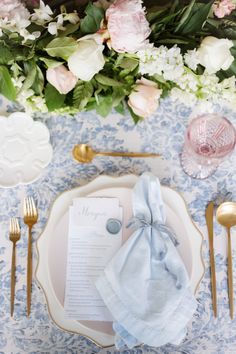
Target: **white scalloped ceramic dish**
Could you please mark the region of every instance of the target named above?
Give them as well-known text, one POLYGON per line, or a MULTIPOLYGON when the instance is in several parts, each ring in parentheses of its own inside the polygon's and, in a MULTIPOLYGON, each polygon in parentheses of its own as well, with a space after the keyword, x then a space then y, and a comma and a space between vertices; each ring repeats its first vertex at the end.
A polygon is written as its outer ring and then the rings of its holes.
MULTIPOLYGON (((129 237, 132 231, 124 227, 132 215, 131 193, 133 187, 139 178, 133 175, 123 176, 124 177, 114 178, 106 176, 101 176, 97 178, 92 182, 84 186, 65 192, 59 196, 53 205, 46 227, 37 242, 37 247, 39 256, 36 272, 36 277, 44 291, 48 305, 50 315, 56 324, 61 328, 65 330, 81 334, 91 339, 98 345, 105 347, 110 346, 114 344, 114 339, 111 322, 79 321, 66 319, 63 306, 66 275, 68 224, 68 209, 71 204, 73 199, 80 196, 85 196, 118 197, 124 209, 124 217, 123 242, 129 237)), ((167 225, 174 230, 179 242, 178 250, 185 264, 190 277, 192 289, 195 291, 204 273, 204 267, 201 252, 203 237, 192 221, 188 213, 184 199, 175 191, 167 187, 162 187, 162 193, 164 202, 166 206, 167 220, 167 225)))
POLYGON ((41 175, 44 168, 50 163, 52 156, 52 147, 49 142, 50 136, 47 127, 42 123, 36 122, 27 114, 20 112, 15 112, 8 117, 0 116, 0 187, 13 187, 19 184, 28 184, 38 179, 41 175))

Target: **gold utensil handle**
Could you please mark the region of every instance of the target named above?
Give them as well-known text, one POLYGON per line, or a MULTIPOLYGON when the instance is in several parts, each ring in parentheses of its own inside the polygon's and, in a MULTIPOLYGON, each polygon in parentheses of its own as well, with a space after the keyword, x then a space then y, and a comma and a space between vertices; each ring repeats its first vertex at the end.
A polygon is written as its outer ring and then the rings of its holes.
POLYGON ((11 318, 13 315, 14 311, 14 307, 15 289, 15 270, 16 250, 15 252, 16 247, 16 243, 14 242, 13 241, 12 252, 12 256, 11 273, 11 289, 10 304, 10 308, 11 318))
POLYGON ((229 297, 230 315, 231 319, 233 319, 234 315, 234 305, 233 286, 233 277, 232 260, 231 243, 230 228, 227 228, 228 236, 228 285, 229 297))
POLYGON ((145 157, 143 158, 150 157, 159 157, 162 155, 155 153, 144 153, 126 152, 96 152, 96 155, 103 156, 112 156, 129 157, 145 157))
POLYGON ((28 232, 28 246, 27 265, 27 316, 31 315, 30 314, 31 308, 31 295, 32 277, 32 229, 29 225, 28 232))
POLYGON ((214 243, 213 222, 213 218, 214 206, 213 202, 210 202, 206 210, 206 220, 208 232, 209 242, 210 262, 211 285, 212 289, 211 288, 212 296, 213 312, 215 317, 217 317, 217 298, 216 277, 215 267, 214 250, 214 243))
POLYGON ((212 290, 212 294, 213 312, 215 317, 217 317, 217 299, 216 288, 217 290, 216 284, 216 280, 215 263, 214 256, 213 243, 212 246, 210 248, 210 256, 211 274, 211 278, 212 290))

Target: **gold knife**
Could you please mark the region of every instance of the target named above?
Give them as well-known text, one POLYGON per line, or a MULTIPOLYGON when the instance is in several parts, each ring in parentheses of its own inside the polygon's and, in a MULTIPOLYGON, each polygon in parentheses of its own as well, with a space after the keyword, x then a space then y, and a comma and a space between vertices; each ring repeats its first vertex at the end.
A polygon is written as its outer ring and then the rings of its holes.
POLYGON ((210 258, 211 278, 212 298, 214 316, 217 317, 217 302, 216 281, 215 267, 214 250, 214 242, 213 237, 214 239, 213 226, 214 207, 214 203, 211 201, 207 206, 205 214, 209 240, 209 246, 210 258))

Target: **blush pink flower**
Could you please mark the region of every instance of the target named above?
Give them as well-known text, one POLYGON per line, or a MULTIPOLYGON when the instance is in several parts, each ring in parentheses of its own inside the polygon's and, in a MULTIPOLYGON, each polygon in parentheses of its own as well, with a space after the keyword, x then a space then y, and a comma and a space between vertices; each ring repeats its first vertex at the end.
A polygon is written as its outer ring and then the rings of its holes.
POLYGON ((222 1, 218 1, 213 4, 213 10, 216 17, 221 18, 226 17, 224 16, 230 15, 230 14, 236 7, 234 3, 230 0, 220 0, 222 1))
POLYGON ((159 99, 162 93, 162 90, 158 88, 157 84, 152 81, 148 80, 144 78, 141 78, 141 80, 137 80, 136 84, 133 91, 129 96, 128 104, 131 109, 132 109, 134 113, 141 117, 145 118, 152 114, 158 107, 159 105, 159 99))
POLYGON ((16 21, 20 19, 28 20, 30 14, 29 12, 20 0, 1 0, 0 3, 1 8, 0 13, 0 18, 6 19, 7 21, 16 20, 16 21))
POLYGON ((111 40, 111 46, 115 51, 120 52, 128 52, 133 53, 143 48, 147 42, 147 38, 151 32, 148 21, 146 20, 145 13, 145 8, 142 7, 142 0, 116 0, 108 9, 106 12, 107 24, 111 40))
POLYGON ((57 89, 59 93, 64 94, 66 94, 72 90, 75 86, 78 80, 74 74, 70 71, 63 65, 61 65, 54 68, 49 68, 46 73, 46 77, 48 82, 57 89))

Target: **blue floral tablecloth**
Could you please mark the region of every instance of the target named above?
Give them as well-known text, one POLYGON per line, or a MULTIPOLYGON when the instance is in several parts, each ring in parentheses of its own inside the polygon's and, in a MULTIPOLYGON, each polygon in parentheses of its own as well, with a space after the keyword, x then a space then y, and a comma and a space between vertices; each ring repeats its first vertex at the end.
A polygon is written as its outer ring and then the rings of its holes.
MULTIPOLYGON (((197 106, 192 108, 179 103, 174 103, 167 99, 162 102, 156 114, 135 126, 128 115, 124 117, 115 113, 104 119, 92 112, 79 114, 74 117, 62 116, 37 115, 35 119, 42 119, 50 130, 54 154, 51 164, 47 167, 39 180, 28 186, 20 186, 9 189, 0 188, 0 354, 70 354, 90 354, 94 353, 105 354, 125 353, 192 354, 221 354, 236 353, 236 319, 231 321, 229 315, 227 290, 226 240, 225 231, 215 223, 216 243, 216 262, 219 319, 214 319, 212 312, 210 286, 208 243, 204 216, 207 203, 213 199, 219 202, 226 199, 236 199, 236 153, 223 163, 214 175, 203 181, 191 179, 182 171, 179 161, 179 154, 183 145, 184 133, 189 120, 195 114, 197 106), (43 230, 51 207, 56 197, 62 192, 89 182, 101 174, 116 176, 133 173, 139 175, 148 169, 161 178, 161 183, 170 186, 181 192, 187 203, 193 219, 204 235, 203 254, 205 265, 205 275, 197 291, 198 308, 188 329, 188 334, 184 342, 178 347, 168 345, 162 348, 140 347, 119 352, 115 348, 101 349, 82 336, 65 332, 57 327, 50 318, 43 292, 35 281, 33 282, 32 303, 32 312, 30 318, 26 317, 26 270, 27 248, 27 229, 21 222, 22 236, 17 248, 17 280, 14 318, 10 318, 10 284, 11 244, 8 238, 9 217, 22 215, 22 199, 27 194, 35 197, 39 210, 39 221, 34 228, 33 236, 35 242, 43 230), (82 142, 89 142, 95 149, 110 150, 149 151, 162 153, 164 159, 97 158, 90 164, 78 164, 73 161, 71 153, 73 145, 82 142)), ((213 110, 227 117, 236 125, 236 111, 221 105, 215 105, 213 110)), ((236 241, 233 245, 234 251, 234 267, 236 267, 236 241)), ((6 110, 3 100, 0 97, 0 111, 6 110)), ((34 241, 34 267, 37 263, 37 258, 34 241)), ((236 240, 234 229, 231 237, 236 240)), ((7 106, 8 111, 16 108, 7 106)))

